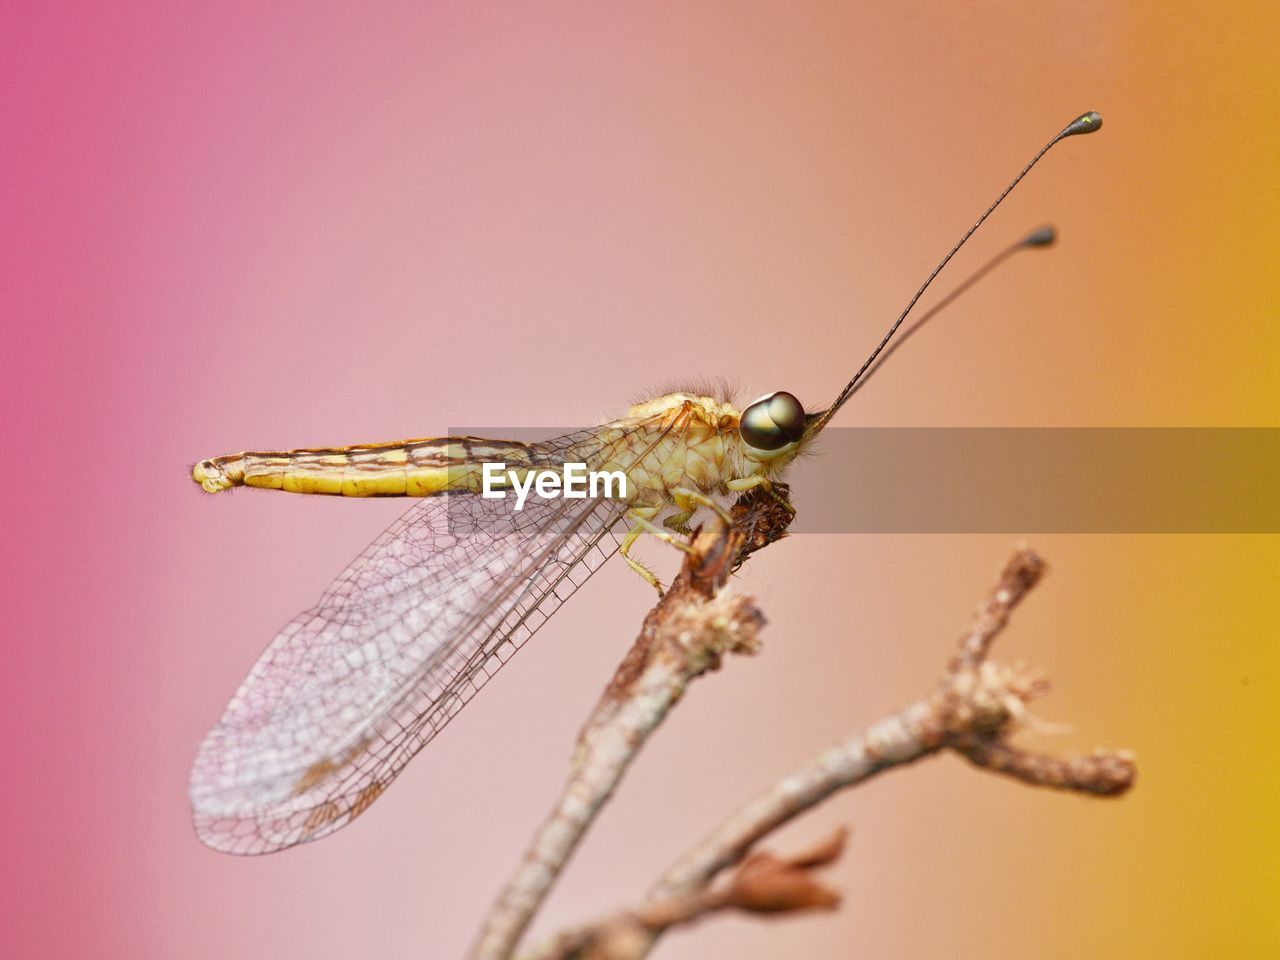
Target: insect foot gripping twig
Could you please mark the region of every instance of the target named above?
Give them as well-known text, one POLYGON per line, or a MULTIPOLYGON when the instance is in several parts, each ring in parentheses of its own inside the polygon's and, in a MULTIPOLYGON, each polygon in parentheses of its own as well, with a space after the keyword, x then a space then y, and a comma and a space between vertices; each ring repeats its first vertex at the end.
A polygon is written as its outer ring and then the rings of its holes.
POLYGON ((1064 759, 1027 752, 1008 741, 1025 716, 1025 705, 1048 690, 1040 675, 995 664, 986 659, 993 642, 1006 626, 1013 610, 1044 575, 1044 561, 1027 549, 1013 555, 960 641, 960 649, 934 693, 885 718, 818 755, 742 806, 666 872, 642 906, 562 934, 527 955, 527 959, 635 960, 646 955, 665 931, 728 908, 759 911, 766 904, 773 913, 836 905, 838 896, 807 874, 810 869, 835 859, 841 843, 829 841, 829 854, 781 860, 753 850, 769 833, 843 789, 855 786, 881 772, 949 749, 974 764, 1033 784, 1100 796, 1118 796, 1131 786, 1137 773, 1131 755, 1101 751, 1086 757, 1064 759), (754 897, 742 894, 755 870, 768 892, 754 897))
POLYGON ((581 838, 651 734, 695 678, 718 667, 725 653, 755 653, 764 618, 749 598, 722 589, 732 571, 751 553, 780 538, 795 512, 779 510, 774 499, 753 492, 743 496, 733 510, 731 526, 717 517, 695 534, 679 575, 645 620, 634 645, 623 659, 580 735, 570 776, 561 796, 487 916, 471 957, 492 960, 508 957, 581 838))

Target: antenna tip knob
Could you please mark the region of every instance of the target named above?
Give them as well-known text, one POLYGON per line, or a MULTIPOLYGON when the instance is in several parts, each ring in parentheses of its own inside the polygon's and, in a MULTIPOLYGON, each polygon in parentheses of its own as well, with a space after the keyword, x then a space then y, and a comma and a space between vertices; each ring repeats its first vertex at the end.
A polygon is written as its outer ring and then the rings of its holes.
POLYGON ((1022 239, 1021 245, 1025 247, 1046 247, 1051 245, 1055 242, 1057 237, 1055 227, 1051 225, 1046 225, 1037 229, 1022 239))
POLYGON ((1060 137, 1064 137, 1095 132, 1102 127, 1102 118, 1096 111, 1089 111, 1076 118, 1061 132, 1060 137))

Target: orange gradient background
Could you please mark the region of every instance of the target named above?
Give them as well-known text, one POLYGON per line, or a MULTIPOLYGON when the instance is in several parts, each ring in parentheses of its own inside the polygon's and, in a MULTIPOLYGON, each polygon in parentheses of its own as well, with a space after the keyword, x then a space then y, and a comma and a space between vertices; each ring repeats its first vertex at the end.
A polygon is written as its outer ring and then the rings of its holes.
MULTIPOLYGON (((950 283, 1041 221, 1060 226, 1056 249, 1017 257, 911 342, 841 416, 843 425, 1279 426, 1280 18, 1275 4, 1053 4, 333 5, 19 5, 0 25, 5 536, 2 695, 5 745, 3 939, 15 958, 458 957, 562 781, 577 729, 653 597, 621 563, 601 571, 357 825, 323 842, 263 859, 233 859, 203 849, 190 832, 185 786, 193 750, 261 649, 404 505, 258 494, 202 498, 186 477, 193 460, 233 450, 431 436, 459 424, 574 425, 618 412, 635 393, 681 379, 726 374, 751 395, 784 388, 817 405, 833 395, 940 255, 1044 139, 1085 108, 1103 113, 1104 130, 1060 145, 957 261, 950 283)), ((770 842, 785 851, 845 822, 855 838, 830 879, 846 896, 839 913, 781 920, 718 919, 661 945, 662 957, 1277 957, 1280 946, 1280 537, 1035 535, 1026 534, 1054 568, 997 647, 1000 656, 1044 665, 1056 686, 1037 712, 1072 729, 1029 738, 1045 750, 1133 747, 1142 771, 1132 796, 1108 803, 1032 790, 939 758, 830 801, 770 842)), ((830 536, 796 536, 752 560, 740 581, 768 613, 765 653, 700 682, 650 744, 550 898, 535 935, 637 900, 660 870, 733 807, 818 749, 927 689, 1012 544, 1006 536, 830 536)), ((819 457, 792 474, 800 510, 819 457)))

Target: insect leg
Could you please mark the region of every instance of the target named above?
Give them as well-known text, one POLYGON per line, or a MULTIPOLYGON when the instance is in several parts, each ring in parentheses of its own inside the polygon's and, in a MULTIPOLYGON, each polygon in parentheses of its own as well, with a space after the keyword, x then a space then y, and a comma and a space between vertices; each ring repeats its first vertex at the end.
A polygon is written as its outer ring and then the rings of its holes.
POLYGON ((640 562, 629 555, 630 549, 643 532, 647 532, 646 527, 653 527, 649 520, 659 512, 660 507, 653 506, 631 507, 625 515, 634 522, 620 544, 619 553, 630 567, 658 591, 660 596, 664 594, 664 589, 656 575, 640 562))
POLYGON ((795 510, 787 498, 776 492, 769 478, 759 475, 730 480, 724 484, 727 489, 734 492, 745 492, 762 486, 771 497, 790 513, 794 514, 795 510))
POLYGON ((674 534, 663 529, 654 523, 647 517, 635 517, 635 527, 643 532, 648 533, 657 539, 689 554, 694 553, 694 548, 674 534))
POLYGON ((680 512, 664 519, 663 525, 687 537, 692 531, 686 524, 700 506, 705 506, 714 512, 727 524, 732 523, 732 517, 722 506, 713 499, 700 491, 685 487, 671 488, 672 499, 680 512))

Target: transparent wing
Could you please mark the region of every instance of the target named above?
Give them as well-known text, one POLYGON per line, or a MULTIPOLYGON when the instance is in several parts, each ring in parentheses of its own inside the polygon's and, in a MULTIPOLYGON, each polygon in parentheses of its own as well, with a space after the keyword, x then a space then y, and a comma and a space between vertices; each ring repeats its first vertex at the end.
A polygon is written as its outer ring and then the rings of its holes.
MULTIPOLYGON (((520 512, 511 510, 511 500, 451 494, 418 501, 334 581, 316 606, 291 620, 264 652, 198 750, 189 782, 197 836, 209 846, 229 853, 254 854, 274 851, 332 833, 367 809, 407 763, 443 727, 577 588, 616 551, 626 526, 620 522, 628 504, 606 499, 528 499, 520 512)), ((682 425, 679 420, 654 433, 624 421, 536 446, 539 462, 638 462, 652 456, 659 439, 682 425)))
POLYGON ((356 817, 382 792, 410 758, 432 738, 542 624, 618 547, 617 537, 608 535, 626 505, 606 500, 528 500, 523 511, 512 512, 508 501, 447 495, 418 502, 337 579, 318 604, 289 623, 260 658, 197 753, 189 785, 197 833, 204 843, 222 851, 247 854, 268 852, 328 834, 356 817))

